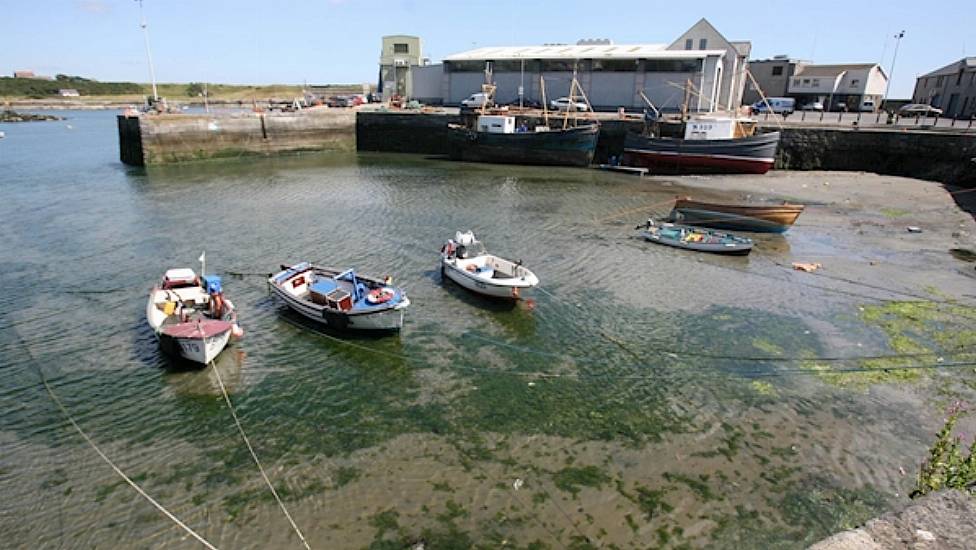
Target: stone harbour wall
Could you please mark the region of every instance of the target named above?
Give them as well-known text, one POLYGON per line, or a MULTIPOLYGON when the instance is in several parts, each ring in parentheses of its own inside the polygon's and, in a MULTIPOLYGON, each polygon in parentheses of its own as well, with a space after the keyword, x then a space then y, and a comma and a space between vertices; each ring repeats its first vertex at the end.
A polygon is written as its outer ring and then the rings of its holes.
POLYGON ((238 115, 143 115, 136 117, 119 116, 120 157, 123 163, 134 165, 151 165, 204 159, 328 150, 354 150, 354 112, 346 110, 330 110, 317 112, 275 113, 250 113, 238 115))

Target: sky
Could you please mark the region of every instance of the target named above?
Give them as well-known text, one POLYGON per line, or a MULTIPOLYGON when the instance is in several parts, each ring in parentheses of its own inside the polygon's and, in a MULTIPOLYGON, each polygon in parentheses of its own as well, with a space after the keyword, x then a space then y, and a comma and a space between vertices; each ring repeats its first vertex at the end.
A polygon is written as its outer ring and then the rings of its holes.
MULTIPOLYGON (((202 82, 248 84, 375 83, 382 35, 410 34, 422 37, 425 56, 436 62, 448 55, 476 47, 576 42, 580 38, 610 38, 616 43, 669 43, 704 16, 729 40, 751 40, 754 60, 784 54, 821 63, 879 62, 890 73, 897 32, 906 31, 899 45, 890 97, 910 98, 915 77, 976 53, 976 0, 946 0, 931 4, 902 0, 874 1, 820 0, 805 6, 797 2, 738 2, 699 0, 690 4, 655 1, 562 1, 319 0, 143 0, 156 76, 159 82, 202 82)), ((0 0, 0 74, 11 75, 14 70, 28 69, 44 75, 63 73, 110 81, 150 81, 145 46, 139 23, 139 3, 134 0, 0 0)))

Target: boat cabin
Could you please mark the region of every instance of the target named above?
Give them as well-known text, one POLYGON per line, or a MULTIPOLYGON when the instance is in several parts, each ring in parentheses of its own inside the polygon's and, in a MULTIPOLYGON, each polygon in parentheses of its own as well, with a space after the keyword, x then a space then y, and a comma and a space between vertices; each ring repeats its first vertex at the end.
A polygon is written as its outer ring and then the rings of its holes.
POLYGON ((480 115, 477 120, 477 132, 512 134, 516 132, 516 120, 514 116, 490 115, 480 115))
POLYGON ((702 116, 689 119, 686 123, 684 140, 717 140, 732 139, 750 136, 755 133, 756 122, 752 120, 720 116, 702 116))

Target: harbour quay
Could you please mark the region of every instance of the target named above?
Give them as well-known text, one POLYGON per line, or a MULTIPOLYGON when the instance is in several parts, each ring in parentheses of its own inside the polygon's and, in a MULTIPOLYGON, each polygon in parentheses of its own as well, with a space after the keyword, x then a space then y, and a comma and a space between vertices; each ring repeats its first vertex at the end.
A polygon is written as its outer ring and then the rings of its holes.
POLYGON ((350 109, 307 109, 301 112, 194 114, 124 114, 117 116, 120 156, 122 162, 129 165, 141 166, 207 159, 331 150, 348 151, 354 148, 355 115, 350 109))

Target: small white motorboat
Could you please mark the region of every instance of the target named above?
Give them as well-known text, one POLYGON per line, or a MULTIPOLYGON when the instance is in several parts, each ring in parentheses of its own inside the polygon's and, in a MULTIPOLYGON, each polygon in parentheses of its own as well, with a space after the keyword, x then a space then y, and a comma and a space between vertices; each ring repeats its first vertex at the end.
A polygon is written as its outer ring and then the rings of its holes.
POLYGON ((223 297, 220 277, 213 275, 198 277, 191 268, 177 268, 166 271, 161 283, 151 290, 146 310, 147 319, 165 353, 203 364, 209 364, 225 348, 232 336, 239 337, 243 335, 242 329, 237 325, 235 307, 231 301, 223 297))
POLYGON ((334 329, 352 330, 394 331, 402 328, 405 309, 411 304, 403 288, 393 286, 391 278, 382 279, 357 275, 352 268, 344 271, 311 265, 308 261, 290 266, 281 266, 282 271, 272 275, 268 281, 271 291, 291 308, 305 317, 334 329))
POLYGON ((477 240, 471 231, 463 232, 458 231, 454 238, 447 241, 441 250, 441 274, 465 288, 477 293, 492 297, 511 299, 519 299, 523 291, 535 287, 540 282, 535 274, 521 265, 521 261, 513 262, 487 253, 483 244, 477 240))

